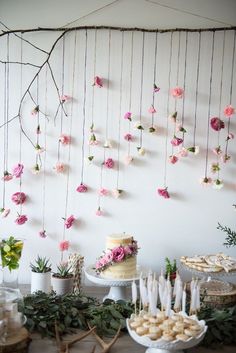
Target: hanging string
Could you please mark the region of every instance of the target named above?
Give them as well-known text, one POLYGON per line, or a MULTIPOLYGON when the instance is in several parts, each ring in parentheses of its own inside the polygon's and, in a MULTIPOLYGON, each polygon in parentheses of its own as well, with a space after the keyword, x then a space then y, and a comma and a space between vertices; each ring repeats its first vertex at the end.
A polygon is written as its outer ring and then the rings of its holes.
MULTIPOLYGON (((185 93, 186 86, 186 80, 187 64, 188 46, 188 32, 186 32, 185 44, 185 48, 184 65, 184 72, 183 85, 183 89, 185 93)), ((185 109, 185 94, 183 96, 182 113, 181 123, 182 127, 184 127, 185 109)), ((182 145, 184 146, 184 137, 185 133, 184 130, 182 135, 183 143, 182 145)))
MULTIPOLYGON (((6 171, 7 157, 7 125, 8 127, 7 120, 7 65, 10 65, 6 63, 4 65, 4 115, 4 137, 3 148, 4 152, 3 159, 3 176, 7 170, 6 171)), ((2 203, 2 208, 4 211, 5 205, 6 185, 6 182, 4 178, 3 179, 3 184, 2 203)))
MULTIPOLYGON (((22 131, 23 130, 19 129, 19 162, 21 165, 22 155, 22 131)), ((20 96, 22 96, 23 86, 23 65, 21 65, 20 72, 20 96)), ((20 59, 22 63, 23 61, 23 40, 21 40, 20 53, 20 59)), ((19 180, 19 187, 21 193, 22 191, 22 175, 21 173, 19 180)), ((22 214, 22 204, 20 204, 20 214, 22 214)), ((21 37, 22 39, 22 35, 21 33, 21 37)), ((21 117, 18 118, 21 119, 21 117)))
MULTIPOLYGON (((36 173, 41 169, 41 158, 40 153, 36 153, 36 163, 34 168, 36 173), (39 164, 40 161, 40 166, 39 164)), ((39 146, 39 135, 38 130, 40 126, 39 119, 39 110, 37 111, 37 115, 36 138, 36 146, 39 146)), ((39 106, 39 76, 37 76, 36 83, 36 105, 39 106)))
POLYGON ((205 169, 205 178, 207 178, 208 159, 209 151, 209 140, 210 122, 210 112, 211 108, 212 92, 212 84, 213 68, 214 60, 213 62, 214 54, 215 36, 215 32, 213 32, 212 41, 211 55, 210 74, 209 93, 208 110, 207 129, 207 137, 206 150, 205 169))
POLYGON ((169 91, 170 93, 171 77, 171 68, 172 58, 173 40, 173 32, 171 32, 170 39, 170 47, 169 66, 169 70, 168 81, 167 106, 167 110, 166 129, 165 148, 165 154, 164 173, 164 185, 165 189, 167 186, 167 182, 166 184, 167 178, 167 162, 168 144, 168 137, 169 119, 169 104, 170 96, 169 91))
MULTIPOLYGON (((234 69, 235 51, 235 47, 236 31, 234 31, 233 48, 232 62, 231 71, 231 84, 230 88, 229 103, 231 106, 232 100, 233 85, 234 77, 234 69)), ((229 156, 228 155, 228 146, 229 140, 227 137, 226 141, 225 152, 225 157, 229 156)), ((230 128, 231 120, 232 119, 228 118, 227 131, 227 136, 228 136, 230 132, 230 128)))
MULTIPOLYGON (((133 53, 134 37, 134 33, 132 30, 131 37, 131 47, 130 64, 130 75, 129 79, 130 83, 129 92, 129 112, 131 112, 132 104, 132 90, 133 84, 132 86, 133 74, 133 53)), ((130 155, 130 141, 128 141, 128 158, 130 155)), ((129 134, 131 129, 131 123, 129 119, 129 134)))
MULTIPOLYGON (((9 60, 10 62, 9 55, 10 57, 9 50, 9 34, 7 37, 7 61, 8 63, 6 67, 7 68, 6 81, 6 97, 7 101, 6 108, 6 119, 8 123, 9 115, 9 102, 10 96, 9 84, 10 80, 9 79, 10 73, 10 69, 9 60)), ((5 159, 6 164, 5 166, 5 170, 8 171, 8 143, 9 131, 9 127, 7 123, 6 132, 6 161, 5 159)))
MULTIPOLYGON (((143 88, 144 64, 144 52, 145 36, 145 32, 143 32, 142 35, 142 51, 141 68, 141 72, 140 93, 140 106, 139 117, 140 123, 142 120, 142 110, 143 92, 143 88)), ((140 140, 139 147, 142 148, 142 145, 143 131, 144 130, 140 129, 140 140)))
MULTIPOLYGON (((64 94, 64 79, 65 73, 64 75, 65 67, 65 37, 63 37, 62 44, 62 68, 61 85, 61 96, 65 95, 64 94)), ((61 109, 60 120, 60 134, 62 134, 63 130, 63 119, 64 113, 63 109, 61 109)), ((61 143, 59 139, 58 141, 58 147, 57 160, 58 164, 60 160, 60 153, 61 143)))
POLYGON ((198 50, 197 61, 197 69, 196 86, 195 103, 194 121, 193 138, 193 146, 195 149, 196 145, 196 136, 197 118, 197 112, 198 98, 199 80, 200 65, 201 47, 201 32, 199 32, 198 50))
MULTIPOLYGON (((155 45, 154 58, 154 62, 153 79, 153 80, 154 85, 156 81, 156 77, 157 61, 157 54, 158 38, 158 33, 156 33, 155 38, 155 45)), ((155 92, 153 88, 152 104, 153 108, 155 105, 155 92)), ((153 128, 154 122, 154 111, 152 114, 152 120, 151 118, 152 123, 151 125, 153 128)))
POLYGON ((121 116, 122 98, 122 94, 123 76, 123 62, 124 44, 124 32, 122 32, 121 51, 121 55, 120 74, 120 83, 119 102, 119 112, 118 129, 117 148, 117 185, 117 190, 119 190, 119 180, 120 162, 120 139, 121 121, 121 116))
POLYGON ((86 73, 87 75, 87 30, 85 30, 85 43, 84 62, 84 88, 83 107, 83 120, 82 131, 83 135, 82 139, 82 143, 81 158, 82 158, 81 163, 81 183, 83 183, 84 173, 84 159, 85 151, 84 153, 85 145, 85 130, 86 112, 86 87, 87 83, 86 81, 87 77, 86 73))

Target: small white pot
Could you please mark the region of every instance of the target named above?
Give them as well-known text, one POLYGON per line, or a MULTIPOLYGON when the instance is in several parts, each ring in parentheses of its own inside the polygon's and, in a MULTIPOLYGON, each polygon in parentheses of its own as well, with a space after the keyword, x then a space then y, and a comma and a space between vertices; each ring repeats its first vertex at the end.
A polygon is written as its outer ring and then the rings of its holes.
POLYGON ((51 270, 50 272, 42 273, 31 272, 31 293, 33 293, 37 291, 42 291, 46 293, 50 293, 51 291, 51 270))
POLYGON ((60 278, 52 276, 52 285, 53 289, 56 293, 58 295, 63 295, 69 293, 71 293, 73 288, 73 282, 74 278, 73 277, 67 278, 60 278))

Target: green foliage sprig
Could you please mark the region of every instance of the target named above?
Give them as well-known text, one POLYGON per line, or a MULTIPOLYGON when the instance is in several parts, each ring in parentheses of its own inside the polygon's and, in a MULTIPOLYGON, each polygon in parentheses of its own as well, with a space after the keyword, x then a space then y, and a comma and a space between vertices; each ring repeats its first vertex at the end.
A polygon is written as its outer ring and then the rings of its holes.
POLYGON ((223 245, 227 247, 236 246, 236 231, 231 230, 229 227, 223 226, 219 223, 218 224, 217 229, 218 229, 226 233, 227 235, 223 244, 223 245))
POLYGON ((166 275, 171 275, 176 273, 177 269, 176 259, 175 258, 172 264, 170 260, 167 256, 165 259, 165 265, 166 275))

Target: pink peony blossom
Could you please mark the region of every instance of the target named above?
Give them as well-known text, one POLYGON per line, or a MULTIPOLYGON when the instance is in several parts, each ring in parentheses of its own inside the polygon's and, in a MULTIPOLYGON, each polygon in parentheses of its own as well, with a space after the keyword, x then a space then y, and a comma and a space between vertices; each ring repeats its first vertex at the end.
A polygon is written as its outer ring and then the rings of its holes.
POLYGON ((231 117, 234 113, 235 115, 235 108, 231 105, 227 105, 224 109, 224 115, 228 117, 231 117))
POLYGON ((88 191, 88 187, 84 184, 82 183, 77 187, 76 191, 80 193, 84 193, 88 191))
POLYGON ((115 168, 114 167, 115 164, 112 158, 109 158, 104 161, 104 166, 109 169, 115 168))
POLYGON ((129 155, 128 155, 124 157, 124 163, 127 165, 131 164, 132 160, 133 162, 133 157, 129 155))
POLYGON ((103 87, 103 83, 101 78, 99 76, 95 76, 94 79, 93 87, 94 86, 96 86, 100 88, 103 87))
POLYGON ((10 213, 10 209, 7 209, 3 208, 0 210, 1 216, 2 218, 6 218, 9 214, 10 213))
POLYGON ((168 188, 167 187, 163 189, 159 188, 157 189, 158 195, 159 195, 165 198, 166 199, 170 198, 170 196, 167 190, 168 188))
POLYGON ((28 219, 26 215, 20 215, 16 218, 15 223, 18 225, 22 225, 27 222, 28 219))
POLYGON ((64 172, 65 170, 65 165, 62 163, 58 162, 55 166, 56 167, 53 167, 55 171, 55 172, 59 174, 64 172))
POLYGON ((131 117, 132 113, 130 112, 126 112, 124 116, 124 119, 131 121, 132 120, 131 117))
POLYGON ((175 88, 171 89, 170 94, 171 92, 172 97, 177 98, 182 98, 184 93, 184 90, 180 87, 176 86, 178 87, 173 87, 175 88))
POLYGON ((178 156, 181 157, 187 157, 188 155, 188 150, 186 148, 182 147, 178 153, 178 156))
POLYGON ((154 83, 153 89, 154 93, 156 93, 160 91, 160 87, 159 87, 154 83))
POLYGON ((178 162, 178 157, 175 155, 171 155, 171 157, 170 155, 168 159, 171 164, 174 164, 178 162))
POLYGON ((183 143, 183 139, 181 138, 179 138, 177 137, 175 135, 171 141, 172 146, 178 146, 183 143))
POLYGON ((133 140, 133 136, 129 133, 128 133, 124 135, 124 139, 127 141, 129 141, 129 142, 133 140))
POLYGON ((60 140, 61 144, 65 146, 65 145, 69 145, 71 142, 71 137, 65 134, 61 134, 60 138, 59 136, 59 142, 60 140))
POLYGON ((148 112, 152 114, 156 113, 156 110, 152 104, 148 110, 148 112))
POLYGON ((11 174, 7 171, 4 172, 4 177, 3 175, 2 180, 7 181, 9 181, 13 179, 13 175, 11 174))
POLYGON ((97 210, 95 213, 97 216, 102 216, 103 214, 103 212, 99 206, 97 210))
POLYGON ((101 196, 105 196, 109 195, 109 190, 108 190, 104 188, 100 188, 98 192, 99 195, 101 196))
POLYGON ((60 242, 59 245, 59 250, 63 252, 64 251, 68 250, 69 248, 70 243, 69 242, 68 240, 64 240, 60 242))
POLYGON ((225 125, 223 121, 217 117, 213 117, 212 119, 211 117, 210 124, 212 129, 216 131, 219 131, 225 127, 225 125))
POLYGON ((72 226, 75 220, 75 217, 72 215, 65 220, 65 227, 68 229, 72 226))
POLYGON ((116 247, 112 249, 113 261, 116 262, 121 262, 123 259, 125 255, 124 249, 121 245, 120 247, 116 247))
POLYGON ((67 102, 71 100, 71 97, 68 95, 62 95, 60 98, 61 103, 63 103, 67 102))
POLYGON ((224 152, 222 151, 220 146, 218 146, 212 150, 214 154, 218 155, 218 156, 222 154, 224 152))
POLYGON ((23 172, 24 166, 24 165, 19 163, 13 167, 12 173, 16 178, 20 178, 23 172))
POLYGON ((39 233, 38 233, 41 238, 46 238, 47 234, 46 236, 46 230, 41 230, 43 231, 39 231, 39 233))
POLYGON ((13 194, 11 198, 11 199, 16 205, 23 204, 26 200, 26 196, 24 192, 17 192, 13 194))

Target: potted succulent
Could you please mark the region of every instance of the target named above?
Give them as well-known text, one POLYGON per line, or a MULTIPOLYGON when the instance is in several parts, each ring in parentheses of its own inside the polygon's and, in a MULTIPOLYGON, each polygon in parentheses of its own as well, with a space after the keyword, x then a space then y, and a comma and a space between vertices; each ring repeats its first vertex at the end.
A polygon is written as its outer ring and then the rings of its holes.
POLYGON ((168 257, 166 257, 165 260, 165 274, 167 279, 168 275, 172 284, 173 283, 176 277, 177 268, 176 259, 172 260, 174 261, 172 263, 168 257))
POLYGON ((52 284, 53 290, 57 293, 55 294, 61 295, 72 292, 73 288, 73 285, 74 277, 71 271, 71 266, 69 266, 68 262, 61 262, 57 267, 57 271, 52 274, 52 284))
POLYGON ((51 289, 51 265, 46 257, 43 257, 37 256, 37 259, 36 259, 34 264, 30 262, 31 272, 31 293, 33 293, 37 291, 42 291, 46 293, 50 293, 51 289))
POLYGON ((11 236, 8 238, 0 240, 1 263, 3 271, 3 281, 2 285, 8 287, 17 288, 18 286, 18 275, 19 263, 21 258, 23 246, 23 240, 11 236))

